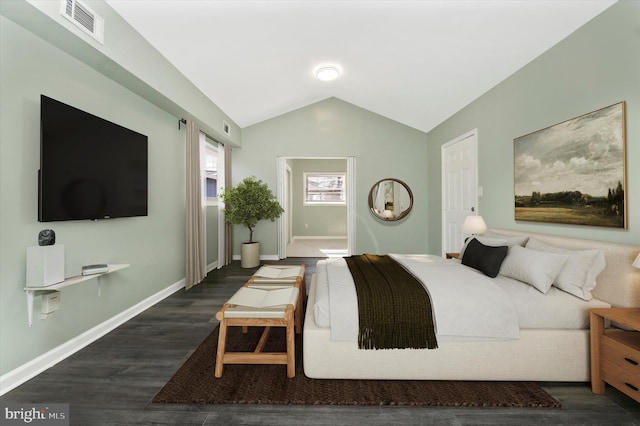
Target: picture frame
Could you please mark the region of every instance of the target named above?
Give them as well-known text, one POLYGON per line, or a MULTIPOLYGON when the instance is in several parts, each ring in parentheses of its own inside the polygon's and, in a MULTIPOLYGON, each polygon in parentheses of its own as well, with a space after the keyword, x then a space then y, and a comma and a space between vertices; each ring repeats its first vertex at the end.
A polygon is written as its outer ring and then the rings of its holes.
POLYGON ((626 102, 622 101, 514 139, 514 198, 515 220, 564 224, 620 228, 627 229, 626 134, 626 102))

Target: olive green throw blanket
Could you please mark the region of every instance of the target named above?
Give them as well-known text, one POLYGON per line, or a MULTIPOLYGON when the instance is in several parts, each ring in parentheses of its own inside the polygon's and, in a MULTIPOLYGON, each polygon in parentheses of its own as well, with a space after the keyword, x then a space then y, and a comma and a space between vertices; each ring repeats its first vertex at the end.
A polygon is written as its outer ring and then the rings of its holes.
POLYGON ((354 280, 358 300, 359 330, 358 343, 360 349, 424 348, 435 349, 437 346, 430 298, 422 283, 389 256, 364 254, 356 256, 344 257, 354 280))

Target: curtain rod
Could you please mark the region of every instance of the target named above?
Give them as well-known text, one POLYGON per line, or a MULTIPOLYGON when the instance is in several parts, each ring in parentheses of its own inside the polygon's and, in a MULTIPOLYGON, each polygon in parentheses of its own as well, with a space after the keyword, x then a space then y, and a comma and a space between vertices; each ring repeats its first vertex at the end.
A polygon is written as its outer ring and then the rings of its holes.
MULTIPOLYGON (((223 143, 221 142, 220 142, 215 138, 211 136, 205 132, 200 129, 199 130, 200 132, 213 141, 217 143, 223 143)), ((181 124, 185 124, 186 126, 186 119, 182 118, 178 120, 178 127, 180 131, 181 129, 181 124)))

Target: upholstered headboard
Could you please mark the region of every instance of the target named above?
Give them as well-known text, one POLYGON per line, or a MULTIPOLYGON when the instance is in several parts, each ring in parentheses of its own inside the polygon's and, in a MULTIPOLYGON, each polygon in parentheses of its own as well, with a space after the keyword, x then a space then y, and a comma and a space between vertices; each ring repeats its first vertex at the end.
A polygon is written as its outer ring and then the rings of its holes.
POLYGON ((633 267, 632 263, 640 251, 640 246, 629 245, 568 237, 500 229, 491 229, 492 233, 507 235, 527 235, 538 239, 548 244, 567 249, 600 249, 604 251, 606 266, 596 279, 597 285, 591 294, 596 298, 609 303, 615 307, 640 307, 640 270, 633 267))

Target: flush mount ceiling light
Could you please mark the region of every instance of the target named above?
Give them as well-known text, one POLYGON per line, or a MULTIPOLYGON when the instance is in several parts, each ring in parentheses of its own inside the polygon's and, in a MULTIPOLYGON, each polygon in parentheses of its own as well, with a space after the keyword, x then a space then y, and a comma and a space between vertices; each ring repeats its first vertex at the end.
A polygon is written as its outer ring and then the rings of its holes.
POLYGON ((322 81, 331 81, 337 79, 340 75, 340 70, 337 66, 331 65, 322 65, 316 69, 315 74, 316 78, 322 81))

